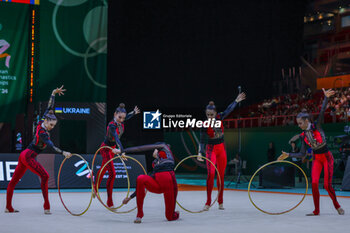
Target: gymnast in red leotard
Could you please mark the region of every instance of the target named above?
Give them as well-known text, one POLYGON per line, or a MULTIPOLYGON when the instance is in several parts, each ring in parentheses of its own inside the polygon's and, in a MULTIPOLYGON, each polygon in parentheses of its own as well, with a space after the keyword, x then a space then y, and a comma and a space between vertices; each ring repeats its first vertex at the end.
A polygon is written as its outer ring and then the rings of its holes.
MULTIPOLYGON (((218 201, 220 210, 224 210, 223 203, 224 179, 225 171, 227 163, 227 158, 225 145, 224 140, 224 128, 222 123, 220 127, 212 127, 206 128, 201 130, 200 138, 199 155, 200 155, 205 154, 208 159, 216 165, 220 175, 220 183, 217 179, 217 183, 219 191, 218 201)), ((207 105, 205 113, 208 119, 214 119, 218 121, 222 121, 232 112, 239 102, 245 99, 245 93, 240 93, 237 97, 227 108, 224 112, 217 113, 217 111, 213 101, 210 101, 209 105, 207 105)), ((204 207, 205 211, 209 210, 211 203, 211 196, 214 183, 215 170, 211 163, 207 161, 207 174, 208 172, 207 180, 207 200, 204 207)), ((198 161, 205 161, 199 156, 197 157, 198 161)))
POLYGON ((312 147, 311 148, 313 152, 312 175, 312 192, 314 203, 315 208, 313 212, 306 216, 316 216, 320 214, 319 201, 320 197, 319 188, 319 181, 322 169, 324 169, 324 187, 327 191, 333 202, 333 204, 339 215, 344 215, 344 211, 339 204, 337 200, 335 192, 332 186, 332 181, 334 165, 334 159, 332 154, 327 147, 325 134, 321 126, 322 121, 324 113, 327 107, 328 100, 330 96, 334 95, 334 91, 330 89, 326 91, 327 90, 323 90, 325 97, 317 120, 313 124, 311 121, 310 116, 307 112, 303 111, 297 115, 297 121, 298 125, 303 131, 299 136, 302 142, 300 152, 296 153, 287 153, 282 151, 282 155, 277 160, 283 160, 289 157, 298 157, 300 158, 305 156, 308 147, 312 147))
MULTIPOLYGON (((107 130, 104 142, 101 145, 101 147, 106 146, 112 147, 113 149, 112 151, 106 148, 100 150, 102 158, 102 163, 101 168, 112 158, 114 157, 114 154, 118 154, 120 153, 124 154, 124 149, 120 140, 121 137, 124 132, 124 122, 140 112, 139 108, 136 105, 133 111, 127 114, 125 108, 125 104, 121 103, 118 108, 116 108, 114 115, 114 120, 110 121, 107 127, 107 130), (116 148, 119 147, 119 149, 116 148)), ((114 166, 112 162, 107 165, 103 171, 99 169, 97 177, 100 176, 99 185, 101 184, 103 175, 108 171, 107 188, 107 206, 113 209, 114 205, 112 195, 113 191, 113 187, 115 179, 116 174, 114 166)), ((96 193, 96 186, 94 189, 96 193)))
POLYGON ((145 189, 153 193, 162 194, 164 195, 165 207, 165 215, 168 221, 173 221, 179 219, 179 212, 175 210, 176 204, 176 200, 178 191, 176 179, 174 171, 175 164, 173 155, 168 145, 164 143, 157 143, 155 144, 147 145, 131 148, 126 149, 127 152, 137 152, 154 149, 153 154, 154 160, 152 165, 153 167, 153 172, 149 175, 142 175, 138 176, 136 183, 136 190, 131 196, 124 199, 123 204, 127 204, 130 200, 136 196, 137 206, 138 211, 137 216, 134 223, 140 223, 144 215, 143 211, 143 207, 144 199, 146 194, 145 189))
POLYGON ((14 189, 16 185, 20 180, 28 169, 40 177, 41 181, 41 186, 42 192, 44 199, 44 214, 51 214, 50 209, 50 205, 48 195, 48 182, 49 176, 47 172, 40 163, 36 161, 37 155, 43 151, 47 146, 53 149, 56 153, 64 155, 66 157, 70 157, 71 153, 63 151, 54 145, 50 138, 49 132, 54 128, 57 122, 57 118, 53 113, 54 102, 55 98, 55 94, 63 95, 65 90, 62 85, 62 87, 58 88, 53 91, 48 104, 48 107, 43 116, 43 119, 39 121, 34 134, 34 139, 24 151, 22 151, 19 157, 18 164, 15 170, 11 180, 8 185, 7 190, 7 200, 5 212, 7 213, 20 212, 12 207, 12 200, 14 189))

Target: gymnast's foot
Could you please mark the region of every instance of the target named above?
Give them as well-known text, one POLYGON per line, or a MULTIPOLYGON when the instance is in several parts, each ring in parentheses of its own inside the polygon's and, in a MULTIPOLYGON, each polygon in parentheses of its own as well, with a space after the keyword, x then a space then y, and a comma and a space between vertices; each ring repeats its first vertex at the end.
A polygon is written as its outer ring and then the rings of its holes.
POLYGON ((222 205, 224 204, 219 204, 219 208, 217 209, 221 210, 225 210, 224 206, 222 205))
POLYGON ((340 206, 337 210, 338 214, 340 215, 344 215, 345 213, 344 208, 343 210, 340 206))
POLYGON ((138 224, 142 222, 142 219, 138 217, 134 220, 135 221, 133 222, 138 224))
POLYGON ((97 192, 96 185, 94 185, 93 188, 92 197, 95 198, 96 198, 97 192))
POLYGON ((313 213, 306 214, 306 216, 319 216, 319 213, 311 212, 313 213))
POLYGON ((51 209, 45 209, 44 212, 45 215, 51 215, 52 214, 50 210, 51 209))
POLYGON ((179 215, 180 215, 179 211, 175 211, 174 213, 173 220, 178 220, 179 219, 179 215))
POLYGON ((15 209, 14 210, 11 206, 11 208, 7 208, 5 209, 5 213, 17 213, 20 211, 15 209))
POLYGON ((112 209, 116 208, 114 205, 113 200, 112 199, 108 199, 107 202, 107 206, 112 209))
POLYGON ((208 211, 210 207, 209 205, 206 205, 203 207, 203 211, 208 211))

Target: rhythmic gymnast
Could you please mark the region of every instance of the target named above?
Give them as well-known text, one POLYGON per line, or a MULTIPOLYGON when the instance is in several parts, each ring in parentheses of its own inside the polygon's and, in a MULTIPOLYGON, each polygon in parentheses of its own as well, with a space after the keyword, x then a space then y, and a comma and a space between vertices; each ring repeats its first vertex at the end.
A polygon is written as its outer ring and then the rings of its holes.
MULTIPOLYGON (((107 206, 111 208, 114 207, 112 195, 113 191, 113 186, 115 179, 116 174, 114 166, 112 162, 107 165, 102 172, 101 169, 110 159, 114 157, 114 154, 122 153, 122 157, 124 154, 124 149, 120 140, 121 137, 124 131, 124 122, 140 112, 139 107, 135 106, 133 111, 127 114, 125 108, 125 104, 121 103, 118 108, 116 108, 114 115, 114 120, 110 121, 107 127, 107 131, 104 142, 101 145, 101 147, 106 146, 112 147, 113 149, 112 151, 106 148, 102 149, 101 148, 102 163, 101 167, 97 174, 97 177, 101 177, 99 181, 100 186, 103 177, 107 170, 109 176, 107 182, 107 206), (118 145, 119 149, 116 148, 118 145)), ((93 188, 96 194, 96 187, 93 188)))
POLYGON ((67 91, 62 87, 54 89, 50 98, 47 109, 44 114, 42 120, 39 121, 34 133, 34 139, 25 150, 21 152, 18 160, 18 164, 15 170, 12 178, 8 185, 7 190, 7 202, 5 212, 8 213, 20 212, 12 207, 12 200, 14 189, 16 185, 23 176, 28 169, 40 177, 41 181, 41 186, 42 192, 44 199, 44 214, 51 214, 50 209, 50 205, 48 195, 48 182, 49 176, 47 172, 40 163, 35 160, 38 154, 42 152, 47 146, 51 148, 56 152, 65 156, 69 158, 72 154, 69 152, 63 151, 54 145, 50 138, 49 132, 54 128, 57 123, 57 119, 53 112, 54 102, 55 98, 55 94, 64 95, 64 91, 67 91))
POLYGON ((127 204, 130 200, 136 196, 138 213, 134 223, 141 223, 142 219, 144 215, 143 211, 143 207, 144 199, 146 194, 145 189, 153 193, 161 194, 162 193, 164 194, 165 208, 165 215, 168 221, 173 221, 179 219, 179 212, 175 211, 177 194, 178 192, 177 184, 174 171, 175 164, 173 155, 168 145, 164 143, 158 143, 156 144, 148 145, 137 148, 128 148, 126 152, 136 152, 148 150, 153 150, 153 156, 155 159, 153 162, 153 172, 149 175, 142 175, 138 176, 136 183, 136 190, 131 196, 124 199, 122 204, 127 204))
MULTIPOLYGON (((223 202, 224 180, 225 170, 227 163, 227 158, 224 141, 224 130, 222 123, 220 128, 213 128, 203 129, 200 134, 200 142, 199 151, 197 159, 199 161, 204 161, 200 156, 205 153, 207 158, 215 164, 217 164, 217 168, 219 172, 221 180, 221 184, 217 179, 217 184, 219 191, 219 195, 218 199, 219 209, 224 211, 223 202)), ((245 93, 240 93, 234 102, 230 104, 224 112, 217 113, 216 108, 213 101, 210 101, 206 108, 206 115, 208 119, 213 119, 222 121, 233 111, 237 104, 246 98, 245 93)), ((207 160, 207 170, 208 174, 207 179, 207 200, 205 205, 203 209, 207 211, 210 207, 211 203, 211 196, 214 183, 215 172, 215 168, 207 160)))
POLYGON ((344 215, 344 211, 339 204, 337 200, 335 192, 332 186, 332 181, 334 165, 334 159, 332 154, 327 147, 325 134, 321 126, 325 110, 326 110, 329 97, 334 95, 334 91, 330 89, 326 91, 327 90, 323 90, 325 97, 318 117, 314 124, 311 122, 310 116, 307 112, 303 111, 297 115, 297 121, 298 125, 303 131, 299 136, 302 142, 301 148, 299 153, 287 153, 282 150, 282 154, 277 160, 283 160, 289 157, 301 158, 305 156, 307 149, 307 147, 311 147, 313 153, 312 176, 312 191, 314 203, 315 208, 313 212, 306 216, 318 216, 320 213, 319 201, 320 197, 319 190, 319 181, 322 168, 324 168, 324 187, 327 191, 333 202, 333 204, 339 215, 344 215))

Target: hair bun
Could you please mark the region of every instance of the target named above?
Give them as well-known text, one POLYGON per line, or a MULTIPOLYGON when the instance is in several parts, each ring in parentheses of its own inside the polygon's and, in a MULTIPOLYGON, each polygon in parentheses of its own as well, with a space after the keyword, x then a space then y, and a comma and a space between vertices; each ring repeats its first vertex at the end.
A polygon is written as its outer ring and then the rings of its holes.
POLYGON ((125 104, 124 103, 120 103, 118 107, 116 108, 115 113, 120 113, 118 112, 126 113, 125 106, 125 104))
POLYGON ((297 118, 308 119, 310 122, 310 116, 306 109, 304 109, 306 108, 302 109, 300 113, 298 114, 296 118, 299 119, 297 118))
POLYGON ((57 120, 57 118, 53 113, 49 113, 45 115, 44 118, 45 119, 49 121, 53 120, 57 120))
POLYGON ((216 108, 214 104, 214 101, 210 101, 206 108, 208 110, 216 110, 216 108))

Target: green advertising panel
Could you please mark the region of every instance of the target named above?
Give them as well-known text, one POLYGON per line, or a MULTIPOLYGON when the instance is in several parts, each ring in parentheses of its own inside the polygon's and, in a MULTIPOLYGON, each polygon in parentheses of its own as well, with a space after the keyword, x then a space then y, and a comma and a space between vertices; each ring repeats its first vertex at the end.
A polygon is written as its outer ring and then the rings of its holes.
POLYGON ((27 79, 28 75, 27 71, 28 57, 28 40, 29 16, 28 5, 0 2, 0 122, 15 122, 16 114, 25 112, 27 79))
POLYGON ((106 98, 107 44, 107 18, 108 8, 107 1, 101 0, 42 0, 40 4, 40 77, 38 83, 39 86, 36 93, 36 101, 46 101, 52 89, 63 84, 67 90, 67 94, 59 99, 60 101, 85 102, 105 102, 106 98))

